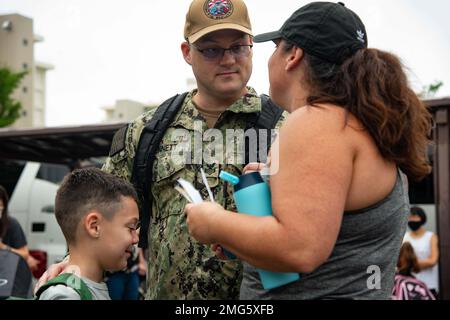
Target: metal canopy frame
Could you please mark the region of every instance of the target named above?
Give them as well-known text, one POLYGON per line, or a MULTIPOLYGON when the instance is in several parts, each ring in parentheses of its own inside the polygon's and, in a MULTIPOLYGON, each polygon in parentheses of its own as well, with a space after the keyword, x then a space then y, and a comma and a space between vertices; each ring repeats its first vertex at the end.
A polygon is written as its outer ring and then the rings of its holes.
POLYGON ((0 130, 0 159, 12 159, 49 163, 64 164, 71 166, 76 162, 94 157, 102 157, 108 155, 112 139, 116 131, 125 125, 125 123, 115 123, 117 124, 94 125, 71 127, 61 127, 23 130, 19 129, 15 130, 0 130))

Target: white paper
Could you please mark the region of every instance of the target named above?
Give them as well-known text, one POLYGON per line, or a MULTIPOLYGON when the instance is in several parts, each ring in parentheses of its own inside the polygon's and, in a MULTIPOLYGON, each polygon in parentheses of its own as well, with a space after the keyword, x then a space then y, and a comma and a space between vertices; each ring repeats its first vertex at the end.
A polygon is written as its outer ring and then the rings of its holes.
POLYGON ((189 203, 193 203, 192 199, 190 199, 190 198, 184 189, 180 186, 175 186, 175 190, 179 192, 188 202, 189 203))
POLYGON ((202 168, 200 169, 203 182, 206 187, 208 194, 210 198, 210 201, 214 203, 215 202, 214 199, 212 192, 210 188, 207 180, 206 175, 203 169, 202 168))
POLYGON ((204 201, 203 200, 198 190, 195 189, 191 183, 181 178, 177 180, 179 181, 178 182, 181 186, 186 192, 191 199, 194 204, 202 203, 204 201))

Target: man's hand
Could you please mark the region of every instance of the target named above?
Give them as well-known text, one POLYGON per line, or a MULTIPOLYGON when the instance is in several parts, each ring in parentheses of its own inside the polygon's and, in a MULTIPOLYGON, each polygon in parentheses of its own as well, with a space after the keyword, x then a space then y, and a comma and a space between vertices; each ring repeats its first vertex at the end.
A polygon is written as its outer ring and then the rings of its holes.
POLYGON ((50 280, 56 277, 62 273, 68 266, 69 264, 69 260, 65 260, 61 262, 56 264, 51 265, 47 270, 40 278, 37 283, 34 289, 34 295, 39 289, 39 288, 50 280))

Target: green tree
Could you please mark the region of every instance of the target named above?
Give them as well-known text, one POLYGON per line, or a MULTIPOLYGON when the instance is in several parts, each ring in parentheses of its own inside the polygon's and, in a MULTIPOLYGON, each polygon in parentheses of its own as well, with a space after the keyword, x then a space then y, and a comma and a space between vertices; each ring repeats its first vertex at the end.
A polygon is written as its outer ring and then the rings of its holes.
POLYGON ((433 83, 423 87, 422 92, 418 95, 422 98, 426 99, 433 98, 444 84, 442 81, 436 81, 433 83))
POLYGON ((16 73, 7 68, 0 68, 0 128, 8 126, 12 124, 20 117, 21 103, 12 99, 12 95, 15 90, 19 85, 21 81, 27 73, 26 71, 22 72, 16 73))

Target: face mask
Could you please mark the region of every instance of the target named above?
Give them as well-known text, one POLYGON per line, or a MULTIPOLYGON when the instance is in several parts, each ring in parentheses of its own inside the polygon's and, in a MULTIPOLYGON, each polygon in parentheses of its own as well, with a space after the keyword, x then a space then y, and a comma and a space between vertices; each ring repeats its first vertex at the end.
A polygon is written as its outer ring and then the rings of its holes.
POLYGON ((422 221, 409 221, 408 224, 409 228, 413 231, 416 231, 421 228, 423 224, 422 221))

